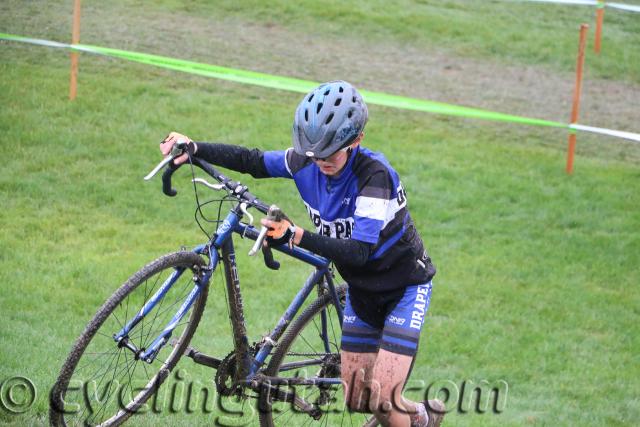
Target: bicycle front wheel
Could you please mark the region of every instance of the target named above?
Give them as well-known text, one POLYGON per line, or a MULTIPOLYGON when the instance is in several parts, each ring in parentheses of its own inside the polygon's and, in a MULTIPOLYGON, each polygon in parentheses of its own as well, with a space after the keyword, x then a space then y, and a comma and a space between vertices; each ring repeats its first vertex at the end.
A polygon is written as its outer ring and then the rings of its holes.
POLYGON ((177 252, 159 258, 146 266, 129 278, 101 307, 75 343, 63 366, 50 395, 50 421, 53 426, 99 425, 104 426, 118 426, 133 415, 157 391, 183 354, 201 318, 208 292, 208 286, 204 286, 190 310, 182 319, 173 331, 171 340, 161 348, 152 363, 145 362, 130 348, 145 349, 162 332, 195 286, 193 278, 206 263, 200 256, 192 252, 177 252), (172 275, 179 271, 183 272, 165 294, 161 296, 155 306, 128 334, 128 341, 133 347, 124 346, 115 341, 114 337, 172 275))
MULTIPOLYGON (((265 372, 267 376, 278 377, 277 382, 285 381, 289 383, 263 387, 260 398, 259 408, 261 425, 265 427, 284 426, 298 426, 318 424, 324 426, 360 426, 369 421, 371 415, 350 412, 345 404, 342 383, 330 384, 322 381, 326 379, 340 380, 340 350, 341 329, 337 310, 331 297, 328 293, 321 296, 305 309, 301 315, 293 322, 274 353, 265 372)), ((342 307, 347 286, 343 285, 337 288, 342 307)))

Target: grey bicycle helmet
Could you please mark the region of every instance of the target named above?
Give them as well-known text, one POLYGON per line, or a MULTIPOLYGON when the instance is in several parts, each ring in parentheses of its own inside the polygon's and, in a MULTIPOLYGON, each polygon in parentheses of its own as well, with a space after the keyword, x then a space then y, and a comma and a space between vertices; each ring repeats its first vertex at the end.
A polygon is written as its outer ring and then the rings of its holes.
POLYGON ((296 109, 292 132, 293 146, 297 153, 308 157, 327 158, 339 150, 351 144, 362 132, 368 119, 368 110, 359 92, 350 84, 344 81, 332 81, 321 85, 306 95, 296 109))

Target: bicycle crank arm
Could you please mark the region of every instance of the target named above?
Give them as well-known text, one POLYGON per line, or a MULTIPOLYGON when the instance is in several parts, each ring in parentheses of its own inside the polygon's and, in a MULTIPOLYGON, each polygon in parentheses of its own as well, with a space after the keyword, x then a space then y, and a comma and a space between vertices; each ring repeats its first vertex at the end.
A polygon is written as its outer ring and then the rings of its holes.
POLYGON ((189 346, 185 351, 185 356, 193 359, 194 363, 217 369, 220 365, 222 361, 218 358, 212 357, 200 352, 193 347, 189 346))
MULTIPOLYGON (((260 381, 254 380, 256 381, 252 381, 252 388, 257 389, 261 387, 269 387, 269 393, 275 393, 274 400, 293 403, 299 411, 306 413, 317 421, 322 417, 322 411, 315 406, 307 402, 303 399, 297 396, 296 393, 292 393, 281 388, 273 385, 268 382, 260 381)), ((267 380, 269 377, 265 377, 267 380)))

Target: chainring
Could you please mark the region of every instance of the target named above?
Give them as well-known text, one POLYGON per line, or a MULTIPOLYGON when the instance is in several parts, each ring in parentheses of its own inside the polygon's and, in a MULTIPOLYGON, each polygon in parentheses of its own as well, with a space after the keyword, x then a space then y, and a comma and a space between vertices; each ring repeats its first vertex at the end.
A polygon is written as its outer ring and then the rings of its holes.
POLYGON ((236 355, 235 352, 231 352, 222 360, 216 372, 215 381, 216 389, 221 396, 230 396, 240 393, 241 388, 236 384, 234 379, 236 375, 237 369, 236 355))

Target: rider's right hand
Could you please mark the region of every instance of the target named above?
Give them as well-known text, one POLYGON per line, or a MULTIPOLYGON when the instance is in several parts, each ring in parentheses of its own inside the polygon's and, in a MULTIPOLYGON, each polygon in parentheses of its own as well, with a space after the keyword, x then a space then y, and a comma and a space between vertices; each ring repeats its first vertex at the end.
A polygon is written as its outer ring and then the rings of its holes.
MULTIPOLYGON (((163 155, 166 156, 170 154, 173 147, 176 143, 181 141, 186 142, 194 145, 194 153, 197 148, 193 142, 188 136, 181 134, 177 132, 171 132, 164 139, 160 144, 160 150, 163 155)), ((186 162, 188 159, 188 154, 186 153, 178 157, 173 161, 175 165, 179 165, 186 162)))

